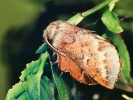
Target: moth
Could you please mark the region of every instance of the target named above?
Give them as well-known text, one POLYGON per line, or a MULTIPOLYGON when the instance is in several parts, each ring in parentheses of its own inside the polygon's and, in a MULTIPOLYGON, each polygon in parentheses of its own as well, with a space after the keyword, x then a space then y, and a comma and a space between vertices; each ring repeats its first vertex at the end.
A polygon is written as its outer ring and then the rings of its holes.
POLYGON ((44 31, 43 36, 45 40, 45 41, 58 55, 58 64, 62 72, 66 72, 69 71, 71 76, 76 80, 82 83, 90 85, 100 84, 105 87, 111 89, 113 89, 118 78, 120 70, 121 67, 119 54, 115 46, 108 40, 98 35, 93 31, 92 31, 77 27, 77 26, 69 24, 67 22, 59 20, 51 23, 48 26, 44 31))

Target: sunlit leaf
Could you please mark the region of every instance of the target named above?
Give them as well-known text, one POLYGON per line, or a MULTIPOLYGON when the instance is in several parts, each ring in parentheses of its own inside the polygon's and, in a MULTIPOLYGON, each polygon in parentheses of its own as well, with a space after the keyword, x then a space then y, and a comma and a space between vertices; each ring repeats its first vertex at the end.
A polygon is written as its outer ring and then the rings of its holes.
POLYGON ((41 59, 35 61, 31 61, 33 62, 27 64, 25 70, 22 71, 21 73, 22 73, 20 77, 20 80, 23 81, 27 80, 28 75, 36 74, 39 68, 41 63, 40 60, 41 59))
POLYGON ((7 96, 7 100, 17 99, 34 100, 54 100, 54 90, 51 83, 47 77, 46 76, 42 76, 44 68, 45 63, 49 55, 47 52, 43 54, 42 54, 39 60, 32 62, 29 64, 28 68, 27 68, 24 70, 20 79, 23 79, 23 81, 21 80, 19 80, 23 82, 20 82, 13 86, 13 88, 9 90, 7 96), (34 70, 35 67, 38 67, 38 71, 36 68, 36 73, 30 73, 33 72, 29 70, 34 70), (32 67, 33 69, 29 68, 32 67), (34 64, 34 68, 33 66, 34 64))
POLYGON ((107 28, 108 30, 114 33, 119 33, 123 32, 123 30, 121 26, 119 24, 119 20, 116 14, 108 10, 106 10, 103 14, 101 19, 104 24, 107 28))
POLYGON ((22 100, 22 97, 25 100, 40 100, 38 99, 43 100, 54 100, 54 92, 53 87, 51 83, 48 78, 43 76, 41 79, 41 84, 40 82, 40 78, 39 78, 35 75, 29 75, 27 81, 23 82, 24 83, 20 82, 18 83, 14 86, 13 87, 13 88, 9 90, 7 99, 9 100, 14 99, 18 99, 16 100, 20 99, 22 100), (40 85, 38 88, 39 83, 40 85), (39 92, 40 90, 40 94, 39 92))
POLYGON ((127 100, 133 100, 133 98, 126 96, 128 95, 123 94, 122 97, 127 100))
POLYGON ((127 50, 126 46, 123 40, 120 36, 120 35, 113 34, 113 33, 108 32, 105 34, 102 35, 112 41, 115 46, 116 44, 116 46, 118 49, 120 56, 122 60, 122 68, 120 74, 119 79, 116 85, 116 87, 121 89, 124 90, 131 92, 133 91, 133 80, 130 75, 130 70, 131 72, 130 65, 130 61, 129 54, 127 50))
POLYGON ((112 0, 109 4, 109 10, 112 11, 115 5, 115 3, 119 1, 120 0, 112 0))
POLYGON ((7 96, 7 100, 10 100, 14 98, 14 99, 18 97, 20 96, 18 95, 22 95, 25 91, 25 89, 23 85, 22 86, 22 82, 20 82, 16 84, 11 88, 13 89, 9 89, 7 96))

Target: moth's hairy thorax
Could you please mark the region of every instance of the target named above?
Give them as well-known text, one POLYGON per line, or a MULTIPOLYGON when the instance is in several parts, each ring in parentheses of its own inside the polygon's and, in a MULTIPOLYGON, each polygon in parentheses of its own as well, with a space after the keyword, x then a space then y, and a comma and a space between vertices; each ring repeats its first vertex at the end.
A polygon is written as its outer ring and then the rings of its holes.
MULTIPOLYGON (((95 80, 95 81, 108 88, 113 88, 116 81, 117 80, 120 69, 120 59, 117 51, 115 46, 110 42, 94 33, 94 31, 86 30, 73 25, 71 25, 63 21, 57 21, 50 24, 45 31, 44 35, 48 35, 46 36, 48 37, 45 36, 45 40, 47 39, 52 46, 57 50, 59 55, 61 54, 59 53, 65 54, 69 60, 71 60, 82 70, 81 74, 84 73, 84 75, 90 77, 95 80)), ((75 77, 73 74, 72 76, 75 78, 75 77)))

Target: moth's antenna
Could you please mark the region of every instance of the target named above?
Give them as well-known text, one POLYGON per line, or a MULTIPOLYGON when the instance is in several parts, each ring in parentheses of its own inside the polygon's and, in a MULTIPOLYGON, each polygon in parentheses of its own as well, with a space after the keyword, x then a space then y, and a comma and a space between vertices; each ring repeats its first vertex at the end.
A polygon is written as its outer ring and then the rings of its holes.
POLYGON ((66 56, 63 54, 52 45, 50 44, 47 38, 47 34, 45 32, 44 34, 44 38, 46 43, 55 51, 63 56, 66 56))

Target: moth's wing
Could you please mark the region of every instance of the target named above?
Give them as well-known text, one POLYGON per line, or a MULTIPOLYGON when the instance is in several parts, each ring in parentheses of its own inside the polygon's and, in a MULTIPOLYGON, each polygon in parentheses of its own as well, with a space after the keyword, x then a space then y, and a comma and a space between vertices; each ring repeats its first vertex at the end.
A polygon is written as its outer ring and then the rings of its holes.
POLYGON ((82 71, 82 69, 73 61, 67 56, 58 55, 58 63, 60 68, 62 72, 70 72, 70 74, 73 78, 81 83, 92 85, 94 85, 98 83, 92 79, 91 78, 91 77, 86 76, 82 71))
POLYGON ((96 35, 94 35, 94 42, 96 42, 94 46, 90 47, 91 56, 88 62, 88 69, 87 67, 89 73, 92 78, 100 84, 106 87, 111 89, 114 88, 115 82, 117 81, 120 70, 120 60, 119 55, 117 51, 115 46, 107 40, 104 39, 96 35))
POLYGON ((65 58, 64 57, 60 55, 59 58, 59 64, 62 71, 67 71, 68 69, 71 73, 71 74, 77 81, 85 83, 89 83, 85 81, 83 81, 87 78, 83 78, 82 81, 79 80, 82 75, 82 71, 84 71, 85 75, 88 79, 86 80, 89 80, 90 76, 92 80, 93 79, 98 83, 106 87, 111 89, 113 88, 115 83, 118 78, 118 76, 120 69, 120 61, 118 53, 114 45, 113 45, 109 42, 101 37, 95 34, 92 34, 92 32, 87 30, 83 29, 77 27, 63 22, 63 24, 60 24, 60 27, 58 27, 58 33, 54 38, 54 40, 52 44, 55 47, 62 53, 62 52, 67 55, 70 56, 65 58))
POLYGON ((89 33, 91 31, 89 31, 82 29, 82 30, 80 29, 77 33, 75 37, 76 38, 74 42, 72 43, 67 44, 63 46, 62 51, 66 54, 72 59, 73 59, 76 64, 83 70, 86 76, 90 77, 98 83, 102 85, 107 88, 111 89, 114 88, 115 83, 118 78, 119 73, 120 69, 120 61, 118 53, 115 46, 112 44, 107 40, 95 34, 89 33))

